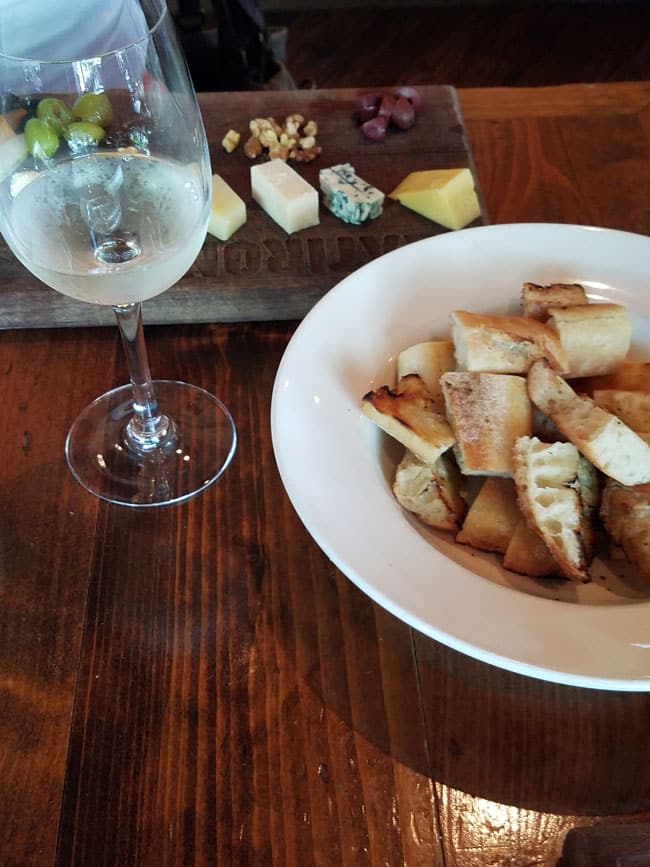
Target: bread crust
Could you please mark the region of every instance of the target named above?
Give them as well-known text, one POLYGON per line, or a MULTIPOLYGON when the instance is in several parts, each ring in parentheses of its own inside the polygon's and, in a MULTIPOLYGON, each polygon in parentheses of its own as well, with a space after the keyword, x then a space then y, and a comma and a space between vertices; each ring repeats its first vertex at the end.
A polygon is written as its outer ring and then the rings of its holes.
POLYGON ((533 437, 520 437, 513 448, 514 477, 520 509, 531 530, 541 538, 564 576, 572 580, 586 582, 591 581, 588 569, 589 558, 583 539, 583 517, 579 486, 579 451, 570 443, 558 443, 546 444, 533 437))
POLYGON ((508 478, 488 477, 483 483, 468 511, 461 530, 456 537, 456 541, 480 550, 502 553, 506 551, 521 515, 517 503, 516 489, 513 480, 508 478))
POLYGON ((421 460, 433 465, 444 452, 453 446, 455 440, 451 427, 445 418, 434 410, 432 399, 421 378, 415 373, 402 378, 394 390, 385 385, 364 395, 361 402, 363 412, 385 432, 401 443, 421 460))
POLYGON ((426 524, 436 529, 451 532, 457 531, 467 511, 467 505, 461 494, 462 479, 453 459, 449 453, 444 454, 432 465, 422 462, 411 452, 406 450, 403 458, 397 468, 393 486, 394 495, 402 507, 415 514, 426 524))
POLYGON ((519 436, 530 434, 532 429, 532 406, 527 394, 525 378, 519 376, 478 372, 452 371, 444 374, 441 378, 447 416, 456 441, 454 450, 461 472, 466 475, 512 476, 512 446, 519 436))
POLYGON ((622 548, 627 560, 636 567, 640 577, 650 582, 650 488, 646 486, 634 488, 621 485, 608 479, 604 487, 600 512, 600 516, 605 527, 615 542, 622 548))
POLYGON ((591 395, 597 389, 619 389, 629 391, 650 392, 650 362, 626 360, 612 373, 598 376, 581 378, 572 381, 572 386, 578 393, 591 395))
POLYGON ((546 285, 541 285, 529 282, 525 282, 522 287, 521 300, 522 311, 524 316, 543 322, 547 321, 550 310, 569 306, 587 304, 588 300, 584 287, 580 284, 557 283, 546 285))
POLYGON ((565 352, 555 331, 544 323, 524 317, 478 314, 457 309, 451 313, 452 337, 454 343, 457 369, 462 370, 498 373, 525 374, 536 359, 545 357, 555 369, 566 372, 568 363, 565 352))
POLYGON ((533 577, 564 577, 558 564, 551 554, 541 537, 530 528, 523 515, 516 526, 509 544, 504 554, 503 565, 508 570, 533 577))
POLYGON ((650 393, 617 389, 595 389, 593 395, 594 402, 603 409, 614 414, 618 417, 633 430, 647 440, 646 435, 650 435, 650 393))
POLYGON ((620 305, 608 303, 596 303, 549 310, 548 323, 557 333, 568 363, 567 378, 572 378, 602 375, 614 372, 621 364, 629 353, 631 334, 631 321, 626 308, 620 305))
POLYGON ((436 341, 427 341, 412 345, 399 354, 397 360, 397 372, 399 378, 414 373, 418 374, 424 382, 432 398, 434 411, 444 414, 444 400, 440 383, 440 378, 443 372, 455 369, 454 346, 451 340, 438 340, 436 341))
POLYGON ((616 416, 597 406, 591 398, 577 395, 566 381, 551 369, 543 358, 532 365, 527 378, 528 392, 532 401, 545 415, 549 416, 559 429, 594 466, 610 477, 624 485, 636 485, 650 482, 650 447, 647 442, 616 416))

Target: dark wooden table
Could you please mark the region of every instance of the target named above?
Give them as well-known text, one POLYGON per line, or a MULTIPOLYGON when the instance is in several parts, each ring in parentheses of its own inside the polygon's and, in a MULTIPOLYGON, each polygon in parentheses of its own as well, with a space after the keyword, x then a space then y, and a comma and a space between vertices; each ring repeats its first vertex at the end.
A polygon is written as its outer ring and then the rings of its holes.
MULTIPOLYGON (((107 327, 0 331, 0 864, 4 867, 35 865, 300 865, 395 867, 399 865, 556 865, 568 829, 609 818, 621 822, 650 818, 650 695, 606 692, 555 685, 492 668, 421 636, 372 603, 330 564, 299 522, 282 488, 271 450, 269 407, 275 370, 295 326, 291 321, 149 327, 151 366, 159 378, 183 378, 217 392, 234 413, 240 436, 236 460, 216 486, 183 506, 140 512, 102 504, 74 484, 63 459, 64 435, 79 410, 98 394, 125 379, 125 370, 115 331, 107 327)), ((650 83, 459 91, 490 220, 579 222, 650 233, 650 83)))

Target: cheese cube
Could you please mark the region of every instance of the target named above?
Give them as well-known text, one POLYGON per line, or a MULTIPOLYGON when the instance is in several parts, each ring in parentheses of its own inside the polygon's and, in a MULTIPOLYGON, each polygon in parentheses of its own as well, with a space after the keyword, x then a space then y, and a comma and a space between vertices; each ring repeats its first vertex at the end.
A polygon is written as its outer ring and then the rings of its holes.
POLYGON ((398 200, 404 206, 450 229, 461 229, 480 216, 480 206, 476 193, 471 172, 468 168, 457 169, 420 171, 411 173, 389 194, 390 198, 398 200))
POLYGON ((319 224, 319 203, 317 190, 303 179, 295 170, 280 159, 274 159, 267 162, 251 166, 251 185, 253 198, 275 222, 289 234, 319 224))
POLYGON ((247 216, 246 205, 240 197, 223 179, 220 175, 216 174, 212 176, 212 191, 211 210, 208 223, 208 232, 223 241, 227 240, 246 222, 247 216))

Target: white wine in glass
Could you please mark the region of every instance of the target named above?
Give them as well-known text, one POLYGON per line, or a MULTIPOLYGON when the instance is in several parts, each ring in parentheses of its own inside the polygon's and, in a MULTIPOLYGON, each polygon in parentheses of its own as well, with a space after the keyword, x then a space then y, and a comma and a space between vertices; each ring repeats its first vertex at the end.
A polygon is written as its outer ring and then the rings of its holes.
POLYGON ((101 396, 82 412, 67 436, 65 452, 72 474, 85 488, 106 501, 137 507, 158 506, 183 501, 214 483, 232 459, 237 444, 233 418, 220 400, 202 388, 178 381, 152 381, 143 335, 141 303, 173 286, 191 266, 205 241, 211 194, 211 172, 208 148, 198 105, 164 0, 122 0, 129 26, 122 46, 115 31, 103 46, 93 45, 81 56, 67 56, 67 41, 61 37, 46 57, 32 56, 21 46, 20 56, 11 51, 11 37, 0 39, 0 225, 0 230, 15 255, 36 277, 59 292, 85 302, 113 306, 129 366, 130 383, 101 396))

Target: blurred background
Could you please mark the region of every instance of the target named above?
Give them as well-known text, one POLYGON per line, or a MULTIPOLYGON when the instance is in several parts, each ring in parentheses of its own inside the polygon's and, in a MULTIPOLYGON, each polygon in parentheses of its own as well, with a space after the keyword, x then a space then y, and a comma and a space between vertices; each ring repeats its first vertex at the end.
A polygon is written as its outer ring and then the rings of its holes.
POLYGON ((650 0, 519 0, 513 3, 496 0, 421 0, 403 3, 387 0, 169 0, 197 90, 238 90, 267 88, 373 86, 400 84, 451 84, 459 87, 548 85, 564 83, 639 80, 650 79, 650 0))

